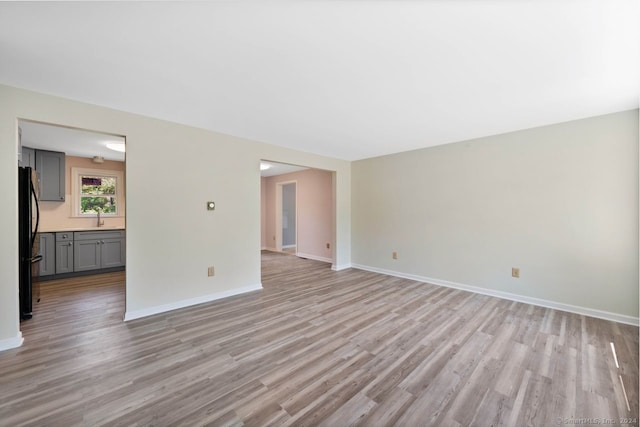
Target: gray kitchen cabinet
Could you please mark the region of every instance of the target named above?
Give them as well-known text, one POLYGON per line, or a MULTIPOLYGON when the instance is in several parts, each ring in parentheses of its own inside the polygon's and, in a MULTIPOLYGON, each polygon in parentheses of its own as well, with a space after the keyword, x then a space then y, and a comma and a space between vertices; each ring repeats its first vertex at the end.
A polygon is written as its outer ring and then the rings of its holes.
POLYGON ((120 230, 118 231, 108 231, 74 232, 74 272, 117 267, 125 266, 125 232, 120 230))
POLYGON ((60 202, 65 200, 65 153, 42 150, 35 150, 36 169, 38 173, 40 182, 40 200, 45 201, 56 201, 60 202))
POLYGON ((39 275, 40 277, 52 275, 55 273, 55 264, 56 260, 55 249, 55 233, 39 233, 39 254, 43 257, 39 264, 39 275))
POLYGON ((89 240, 83 240, 75 241, 74 250, 74 270, 75 272, 99 269, 101 268, 101 252, 100 241, 95 239, 91 239, 89 240))
POLYGON ((56 237, 55 274, 70 273, 74 271, 74 243, 73 239, 74 235, 72 232, 57 232, 56 237))
POLYGON ((124 266, 125 264, 125 240, 122 236, 118 238, 106 238, 101 241, 101 268, 108 268, 124 266))
POLYGON ((21 159, 18 163, 18 167, 30 167, 34 170, 36 166, 35 155, 35 150, 31 148, 27 147, 22 147, 21 155, 21 159))

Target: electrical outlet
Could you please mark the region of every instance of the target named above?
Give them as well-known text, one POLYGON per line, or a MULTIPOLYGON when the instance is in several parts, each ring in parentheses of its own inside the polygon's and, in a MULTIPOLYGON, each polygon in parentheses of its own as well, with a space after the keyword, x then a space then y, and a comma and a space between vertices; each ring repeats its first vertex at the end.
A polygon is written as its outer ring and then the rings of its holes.
POLYGON ((515 268, 512 268, 512 277, 517 278, 521 277, 520 276, 520 270, 521 269, 513 267, 515 268))
POLYGON ((396 260, 398 259, 398 255, 396 251, 395 251, 393 252, 392 253, 392 259, 396 260))
POLYGON ((326 248, 329 249, 330 249, 330 243, 326 243, 326 248))
POLYGON ((209 277, 214 276, 215 276, 215 271, 214 266, 210 266, 209 268, 208 266, 208 275, 209 277))

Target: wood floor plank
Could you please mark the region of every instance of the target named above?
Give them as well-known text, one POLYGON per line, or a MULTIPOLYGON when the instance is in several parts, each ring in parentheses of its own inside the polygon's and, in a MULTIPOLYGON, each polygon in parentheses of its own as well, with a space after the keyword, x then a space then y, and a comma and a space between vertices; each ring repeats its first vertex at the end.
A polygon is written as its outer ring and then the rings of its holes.
POLYGON ((326 263, 264 251, 262 276, 263 290, 124 323, 124 276, 122 272, 43 282, 41 303, 36 306, 34 318, 20 325, 26 341, 22 347, 0 353, 0 426, 277 426, 382 426, 557 425, 557 421, 584 418, 614 419, 631 418, 631 425, 638 425, 638 328, 588 317, 354 269, 333 272, 326 263))

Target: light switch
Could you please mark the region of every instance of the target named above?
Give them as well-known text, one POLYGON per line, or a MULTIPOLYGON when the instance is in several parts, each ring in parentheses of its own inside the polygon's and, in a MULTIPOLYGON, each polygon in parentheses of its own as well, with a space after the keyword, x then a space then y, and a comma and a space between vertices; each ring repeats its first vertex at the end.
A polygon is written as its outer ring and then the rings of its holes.
POLYGON ((208 201, 207 204, 207 210, 215 210, 215 202, 211 201, 208 201))

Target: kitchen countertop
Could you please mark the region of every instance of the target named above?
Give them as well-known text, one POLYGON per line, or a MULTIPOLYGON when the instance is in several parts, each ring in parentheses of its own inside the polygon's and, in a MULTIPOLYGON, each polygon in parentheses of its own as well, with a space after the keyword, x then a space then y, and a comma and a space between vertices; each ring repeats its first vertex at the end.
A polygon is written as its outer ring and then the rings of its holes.
POLYGON ((119 226, 102 226, 98 227, 81 227, 75 228, 53 229, 42 229, 37 232, 41 233, 48 233, 65 232, 88 231, 110 231, 125 230, 125 227, 119 226))

